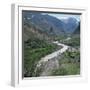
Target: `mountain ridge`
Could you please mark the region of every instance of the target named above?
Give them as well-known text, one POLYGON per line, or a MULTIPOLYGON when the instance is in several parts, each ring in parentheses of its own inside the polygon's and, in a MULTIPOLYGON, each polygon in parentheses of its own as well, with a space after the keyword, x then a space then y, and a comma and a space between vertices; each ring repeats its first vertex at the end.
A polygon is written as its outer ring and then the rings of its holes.
POLYGON ((47 14, 44 14, 36 12, 23 11, 23 20, 24 24, 28 25, 26 26, 32 26, 28 28, 30 29, 28 30, 32 30, 36 31, 33 29, 37 29, 38 33, 43 33, 44 35, 44 32, 46 36, 55 36, 62 35, 71 34, 75 32, 75 31, 78 27, 79 23, 75 18, 71 17, 68 18, 67 21, 58 19, 57 18, 47 14))

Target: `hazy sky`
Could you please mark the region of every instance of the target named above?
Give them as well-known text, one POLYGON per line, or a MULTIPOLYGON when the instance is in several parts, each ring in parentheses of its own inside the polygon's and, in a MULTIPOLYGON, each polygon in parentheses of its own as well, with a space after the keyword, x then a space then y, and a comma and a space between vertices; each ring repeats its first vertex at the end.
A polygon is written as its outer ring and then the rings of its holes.
POLYGON ((49 13, 44 13, 42 14, 47 14, 51 16, 53 16, 59 19, 66 19, 70 17, 74 17, 75 18, 79 21, 80 21, 80 15, 70 14, 56 14, 52 13, 48 14, 49 13))

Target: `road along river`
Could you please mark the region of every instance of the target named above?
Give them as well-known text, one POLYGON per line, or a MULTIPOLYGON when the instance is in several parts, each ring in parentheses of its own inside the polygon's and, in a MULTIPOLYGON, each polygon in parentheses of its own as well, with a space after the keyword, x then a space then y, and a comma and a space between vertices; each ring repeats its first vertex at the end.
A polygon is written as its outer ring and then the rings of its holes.
POLYGON ((62 48, 61 49, 54 52, 50 54, 45 56, 46 57, 41 58, 41 59, 38 63, 36 67, 40 67, 42 63, 47 62, 47 61, 52 59, 52 58, 56 57, 61 54, 65 52, 65 51, 70 47, 66 45, 58 42, 59 41, 55 41, 52 43, 59 45, 57 46, 62 46, 62 48))

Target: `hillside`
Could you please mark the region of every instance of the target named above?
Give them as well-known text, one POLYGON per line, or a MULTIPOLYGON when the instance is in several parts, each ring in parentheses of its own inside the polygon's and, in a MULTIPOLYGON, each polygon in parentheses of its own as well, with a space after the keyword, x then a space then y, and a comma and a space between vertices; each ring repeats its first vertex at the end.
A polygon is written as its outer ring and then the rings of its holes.
POLYGON ((74 31, 75 33, 75 31, 79 24, 77 20, 73 17, 68 18, 63 20, 58 19, 55 17, 51 16, 48 14, 44 14, 36 12, 23 11, 23 13, 24 23, 28 23, 28 24, 33 26, 37 29, 38 29, 42 32, 47 33, 49 35, 53 35, 51 36, 55 35, 53 36, 66 35, 67 33, 72 34, 74 31))
POLYGON ((73 33, 74 34, 80 34, 80 21, 79 24, 73 33))
POLYGON ((33 12, 33 14, 27 11, 28 12, 22 12, 24 13, 23 16, 24 14, 23 18, 24 16, 24 21, 28 23, 29 24, 30 23, 35 26, 39 28, 40 30, 45 32, 46 33, 50 35, 57 35, 64 34, 64 31, 62 26, 63 22, 54 17, 47 15, 41 15, 43 14, 33 12))
POLYGON ((66 19, 62 20, 59 19, 55 17, 48 14, 45 14, 38 12, 23 11, 23 17, 22 15, 23 20, 22 24, 23 32, 24 38, 23 36, 24 50, 24 77, 36 77, 40 76, 59 75, 68 75, 79 74, 80 70, 80 55, 79 51, 80 45, 80 23, 74 18, 70 17, 66 19), (72 67, 73 69, 73 70, 71 69, 72 67))

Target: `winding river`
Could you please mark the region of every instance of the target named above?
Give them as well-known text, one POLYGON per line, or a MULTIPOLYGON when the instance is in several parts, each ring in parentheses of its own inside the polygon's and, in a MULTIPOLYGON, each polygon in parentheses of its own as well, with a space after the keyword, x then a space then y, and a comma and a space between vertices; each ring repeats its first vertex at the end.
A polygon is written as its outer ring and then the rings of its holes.
POLYGON ((55 41, 52 43, 59 45, 57 46, 62 46, 62 48, 50 54, 45 56, 46 57, 40 58, 42 59, 38 62, 37 67, 40 67, 41 64, 48 61, 49 60, 50 60, 55 57, 56 57, 61 54, 65 52, 65 51, 70 47, 66 45, 58 42, 59 41, 55 41))

